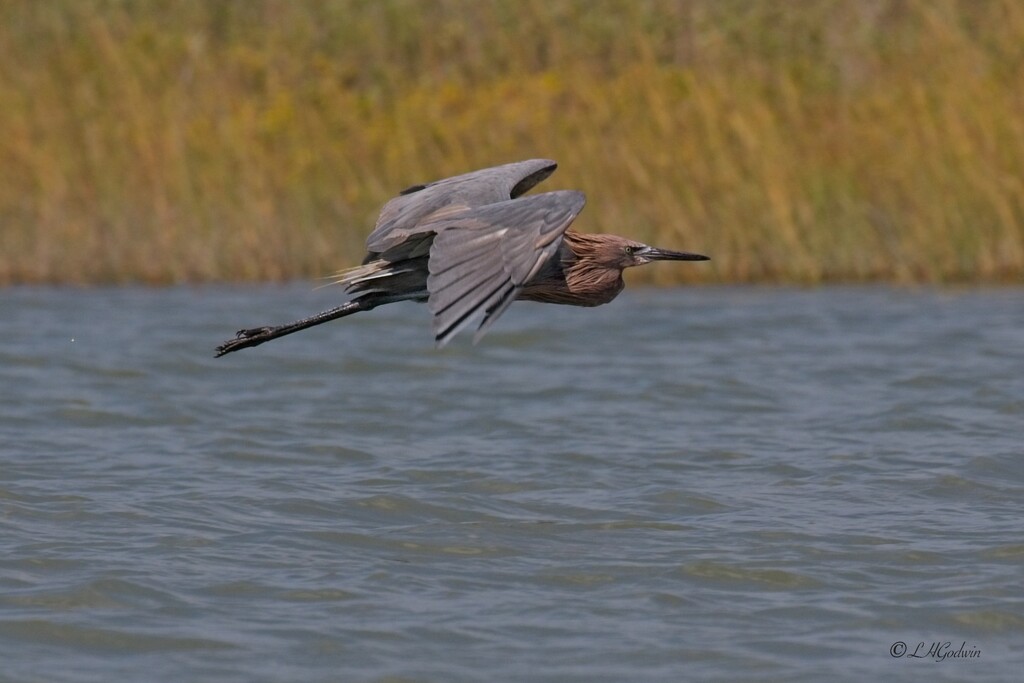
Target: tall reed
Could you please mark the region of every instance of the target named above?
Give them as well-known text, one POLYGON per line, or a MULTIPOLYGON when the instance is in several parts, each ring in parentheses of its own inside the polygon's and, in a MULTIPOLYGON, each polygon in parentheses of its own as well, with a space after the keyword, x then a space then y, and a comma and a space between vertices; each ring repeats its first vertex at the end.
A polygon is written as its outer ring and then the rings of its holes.
POLYGON ((623 232, 663 246, 706 252, 715 258, 706 268, 658 268, 636 274, 660 281, 1022 281, 1024 262, 1024 7, 1018 0, 602 0, 434 0, 341 0, 315 3, 243 0, 5 0, 0 12, 0 283, 259 280, 319 276, 357 261, 380 204, 403 186, 492 164, 537 156, 556 158, 562 169, 541 188, 579 187, 590 199, 577 224, 582 230, 623 232))

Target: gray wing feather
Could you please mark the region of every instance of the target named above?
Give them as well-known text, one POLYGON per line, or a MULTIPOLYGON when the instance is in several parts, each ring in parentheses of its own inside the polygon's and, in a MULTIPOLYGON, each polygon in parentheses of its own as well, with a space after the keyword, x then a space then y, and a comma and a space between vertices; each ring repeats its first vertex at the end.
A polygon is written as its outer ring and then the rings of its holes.
POLYGON ((424 231, 424 225, 457 215, 469 209, 517 198, 550 175, 558 167, 555 161, 544 159, 533 159, 480 170, 408 189, 385 204, 373 231, 367 239, 366 246, 371 255, 378 254, 402 242, 411 235, 424 231))
POLYGON ((510 200, 468 210, 461 215, 423 226, 437 233, 430 251, 427 287, 429 293, 428 304, 434 316, 434 329, 437 343, 442 346, 481 313, 483 319, 474 339, 478 340, 515 299, 518 293, 558 251, 562 236, 585 203, 584 194, 576 191, 558 191, 515 200, 510 200))

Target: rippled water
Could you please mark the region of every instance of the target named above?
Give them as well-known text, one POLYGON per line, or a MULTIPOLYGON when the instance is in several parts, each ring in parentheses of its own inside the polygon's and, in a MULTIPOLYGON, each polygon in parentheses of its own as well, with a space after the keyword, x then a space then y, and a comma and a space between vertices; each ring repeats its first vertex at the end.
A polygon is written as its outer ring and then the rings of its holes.
POLYGON ((334 304, 335 291, 297 287, 0 290, 0 679, 15 681, 308 681, 353 680, 465 681, 1014 680, 1024 660, 1024 290, 953 291, 833 288, 811 290, 724 288, 627 292, 609 306, 588 310, 526 304, 514 305, 480 347, 462 340, 439 352, 432 347, 427 310, 412 304, 390 306, 214 361, 212 348, 239 327, 288 320, 334 304), (958 649, 975 657, 934 657, 958 649))

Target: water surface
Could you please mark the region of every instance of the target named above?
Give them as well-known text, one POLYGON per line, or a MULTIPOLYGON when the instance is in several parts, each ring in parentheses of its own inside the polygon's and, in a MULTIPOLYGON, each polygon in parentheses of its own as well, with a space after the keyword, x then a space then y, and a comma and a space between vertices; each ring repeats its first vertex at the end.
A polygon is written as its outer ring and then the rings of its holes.
POLYGON ((465 340, 434 350, 425 306, 396 304, 214 361, 212 348, 239 327, 286 321, 336 304, 336 290, 284 287, 71 290, 17 287, 0 293, 0 679, 14 681, 379 681, 1014 680, 1024 664, 1024 462, 1024 305, 1021 290, 772 289, 724 288, 628 291, 611 305, 590 310, 517 303, 476 348, 465 340), (945 641, 969 655, 938 661, 926 651, 945 641))

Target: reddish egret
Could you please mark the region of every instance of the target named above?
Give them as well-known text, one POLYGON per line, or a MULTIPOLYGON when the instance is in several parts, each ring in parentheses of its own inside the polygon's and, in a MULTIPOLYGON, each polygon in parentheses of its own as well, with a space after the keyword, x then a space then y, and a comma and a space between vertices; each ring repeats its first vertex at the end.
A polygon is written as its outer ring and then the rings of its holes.
POLYGON ((521 196, 552 173, 558 165, 552 160, 537 159, 497 166, 406 189, 384 206, 374 229, 366 240, 367 254, 362 265, 341 272, 336 279, 354 298, 338 307, 282 326, 245 329, 217 348, 217 357, 351 314, 402 300, 426 302, 431 310, 436 343, 441 347, 473 319, 482 318, 473 340, 477 342, 515 299, 590 307, 610 302, 623 288, 622 270, 658 260, 707 261, 707 256, 656 248, 616 235, 578 233, 567 229, 585 205, 582 191, 557 191, 525 197, 521 196))

